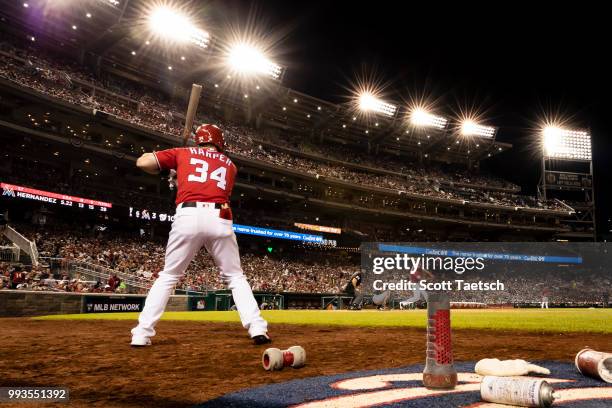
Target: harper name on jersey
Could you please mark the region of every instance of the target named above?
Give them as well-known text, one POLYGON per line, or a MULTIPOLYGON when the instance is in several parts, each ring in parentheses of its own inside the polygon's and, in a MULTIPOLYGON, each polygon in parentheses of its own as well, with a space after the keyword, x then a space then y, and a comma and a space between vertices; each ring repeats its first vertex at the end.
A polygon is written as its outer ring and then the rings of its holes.
POLYGON ((190 151, 192 155, 202 155, 208 158, 210 158, 217 159, 222 161, 226 161, 228 165, 231 165, 232 163, 230 159, 222 153, 217 152, 213 150, 202 148, 190 147, 189 150, 190 151))
POLYGON ((177 173, 177 193, 176 204, 193 201, 223 203, 229 202, 235 179, 237 168, 227 156, 217 151, 198 147, 187 147, 183 148, 174 148, 154 153, 161 171, 175 169, 177 173))

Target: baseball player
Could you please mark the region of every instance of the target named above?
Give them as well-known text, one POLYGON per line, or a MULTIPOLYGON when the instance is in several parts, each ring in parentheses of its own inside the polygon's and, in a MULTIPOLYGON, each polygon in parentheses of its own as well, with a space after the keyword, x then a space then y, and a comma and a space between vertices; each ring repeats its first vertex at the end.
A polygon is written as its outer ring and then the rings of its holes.
POLYGON ((355 310, 361 310, 363 303, 364 299, 364 295, 360 288, 362 280, 362 272, 360 271, 355 273, 351 276, 349 281, 345 287, 344 292, 353 297, 350 303, 350 309, 355 310))
POLYGON ((372 296, 372 301, 373 305, 377 306, 378 311, 379 310, 387 310, 391 296, 391 292, 388 290, 379 293, 372 296))
POLYGON ((549 292, 548 288, 544 288, 542 291, 542 295, 541 308, 544 309, 544 308, 547 309, 549 308, 549 292))
POLYGON ((237 168, 229 158, 223 154, 224 142, 222 131, 216 125, 204 124, 197 128, 194 136, 197 147, 185 147, 144 154, 138 159, 136 165, 148 174, 157 174, 161 171, 176 170, 177 191, 175 219, 170 232, 165 255, 165 265, 149 292, 137 326, 132 329, 132 346, 147 346, 151 344, 150 338, 155 335, 155 326, 162 314, 175 285, 199 250, 203 247, 211 254, 223 280, 231 290, 241 321, 256 345, 272 342, 267 332, 267 323, 262 317, 257 303, 241 267, 238 246, 232 227, 232 213, 229 202, 235 179, 237 168))
POLYGON ((410 281, 415 285, 415 289, 411 297, 400 302, 400 309, 411 308, 416 307, 416 303, 422 298, 426 303, 428 300, 428 296, 427 292, 422 290, 419 286, 420 281, 424 278, 423 274, 424 275, 432 280, 435 276, 430 272, 422 268, 418 268, 414 274, 410 274, 410 281))

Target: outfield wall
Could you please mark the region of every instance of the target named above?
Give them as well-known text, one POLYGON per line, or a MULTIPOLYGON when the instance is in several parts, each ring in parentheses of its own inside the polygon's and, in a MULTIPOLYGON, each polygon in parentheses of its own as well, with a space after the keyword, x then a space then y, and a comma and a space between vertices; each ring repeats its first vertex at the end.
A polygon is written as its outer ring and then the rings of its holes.
MULTIPOLYGON (((75 293, 13 290, 0 290, 0 317, 34 316, 60 314, 92 313, 135 312, 141 311, 146 295, 98 293, 75 293)), ((259 305, 264 302, 276 309, 291 309, 306 310, 348 308, 349 296, 330 294, 296 293, 284 293, 276 294, 256 292, 255 297, 259 305), (280 302, 274 305, 275 300, 281 298, 280 302)), ((191 293, 171 296, 166 311, 178 311, 231 310, 234 303, 230 291, 217 291, 204 294, 191 293)), ((602 303, 593 302, 591 303, 551 303, 550 308, 602 308, 602 303)), ((478 304, 478 308, 540 308, 540 303, 532 303, 493 305, 478 304)), ((467 308, 454 306, 458 308, 467 308)))
MULTIPOLYGON (((37 316, 43 315, 106 312, 108 310, 97 310, 107 305, 109 309, 115 307, 117 312, 122 311, 138 311, 129 309, 121 309, 122 304, 131 305, 140 305, 144 304, 145 295, 94 293, 78 293, 8 290, 0 290, 0 317, 37 316)), ((188 296, 182 295, 171 296, 166 311, 185 311, 190 310, 188 296)))

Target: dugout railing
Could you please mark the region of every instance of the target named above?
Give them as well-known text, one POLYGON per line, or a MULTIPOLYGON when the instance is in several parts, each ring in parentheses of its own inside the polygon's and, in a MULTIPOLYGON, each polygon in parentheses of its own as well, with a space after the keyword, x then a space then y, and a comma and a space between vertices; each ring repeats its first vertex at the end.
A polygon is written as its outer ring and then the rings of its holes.
POLYGON ((151 282, 145 282, 134 279, 133 275, 129 275, 103 266, 83 261, 71 261, 68 265, 69 271, 73 274, 78 274, 108 280, 111 276, 115 275, 123 281, 129 289, 143 289, 147 290, 151 287, 151 282))
POLYGON ((336 310, 347 309, 350 307, 350 303, 353 298, 352 296, 342 295, 335 295, 333 296, 321 296, 321 309, 326 310, 336 310))
POLYGON ((29 240, 9 225, 6 225, 2 230, 2 234, 24 253, 29 256, 31 261, 32 265, 37 266, 38 264, 38 251, 35 242, 29 240))

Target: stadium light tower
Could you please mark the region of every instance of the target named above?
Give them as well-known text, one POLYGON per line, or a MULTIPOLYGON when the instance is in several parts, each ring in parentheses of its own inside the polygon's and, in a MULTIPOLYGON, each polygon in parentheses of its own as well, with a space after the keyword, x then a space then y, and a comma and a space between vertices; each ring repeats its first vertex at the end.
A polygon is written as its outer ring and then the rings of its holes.
POLYGON ((428 127, 440 129, 444 129, 448 122, 445 118, 431 114, 426 110, 422 108, 416 108, 411 111, 410 117, 410 121, 413 126, 420 127, 428 127))
POLYGON ((265 75, 277 80, 281 77, 282 67, 272 61, 261 51, 257 47, 244 43, 239 43, 230 47, 227 58, 227 63, 230 69, 234 72, 248 76, 253 75, 265 75))
POLYGON ((491 126, 485 126, 477 123, 471 119, 464 119, 461 123, 461 135, 466 136, 474 136, 486 138, 493 138, 496 132, 496 128, 491 126))
POLYGON ((542 172, 537 195, 544 200, 557 198, 571 202, 571 207, 564 204, 574 217, 564 221, 570 229, 564 236, 582 240, 586 238, 596 240, 595 208, 593 174, 591 136, 589 131, 568 129, 549 122, 541 128, 538 135, 542 149, 542 172))
POLYGON ((387 116, 391 117, 395 115, 397 111, 397 106, 385 102, 375 96, 370 92, 362 92, 359 96, 359 109, 365 112, 374 112, 383 114, 387 116))
POLYGON ((148 19, 148 25, 150 30, 157 35, 168 40, 180 43, 185 43, 190 42, 202 48, 206 48, 210 41, 210 37, 209 33, 199 28, 184 14, 167 6, 160 6, 153 9, 150 13, 148 19))
POLYGON ((572 130, 566 129, 551 125, 544 128, 542 132, 542 139, 545 157, 556 159, 592 161, 591 146, 591 138, 589 133, 585 131, 572 130))

